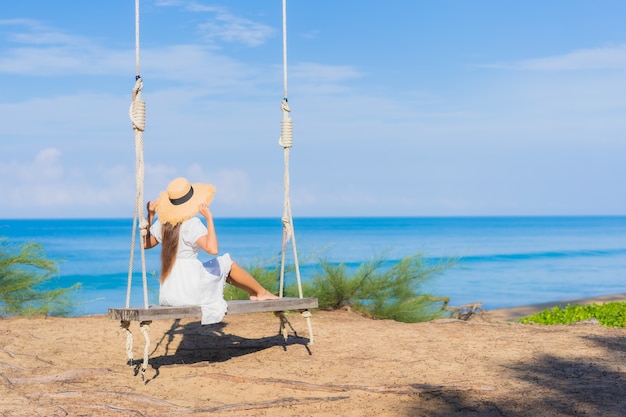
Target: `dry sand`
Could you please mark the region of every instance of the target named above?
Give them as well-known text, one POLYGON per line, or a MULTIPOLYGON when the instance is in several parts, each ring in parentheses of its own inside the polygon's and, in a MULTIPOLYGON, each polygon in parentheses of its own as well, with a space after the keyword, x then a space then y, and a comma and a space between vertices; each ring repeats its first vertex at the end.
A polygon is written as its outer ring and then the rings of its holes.
MULTIPOLYGON (((513 323, 521 309, 484 312, 467 321, 449 319, 413 325, 383 320, 371 320, 347 311, 314 311, 312 319, 315 343, 308 344, 306 322, 297 312, 287 315, 292 328, 287 343, 278 333, 279 320, 269 313, 228 316, 221 326, 201 326, 195 320, 164 320, 152 322, 149 333, 152 340, 150 363, 144 377, 139 369, 144 343, 138 324, 133 322, 135 365, 129 365, 125 351, 125 335, 116 321, 100 316, 65 318, 0 318, 0 416, 154 416, 179 415, 262 416, 567 416, 626 416, 626 329, 607 328, 593 323, 562 326, 530 326, 513 323)), ((614 299, 626 302, 626 294, 614 299)))

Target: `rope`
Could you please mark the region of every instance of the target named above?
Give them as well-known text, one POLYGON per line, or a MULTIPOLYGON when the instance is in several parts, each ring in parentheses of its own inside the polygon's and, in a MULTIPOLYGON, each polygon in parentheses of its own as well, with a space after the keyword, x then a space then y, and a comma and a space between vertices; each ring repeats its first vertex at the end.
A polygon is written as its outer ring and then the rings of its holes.
MULTIPOLYGON (((133 99, 130 110, 130 115, 133 126, 135 140, 136 160, 136 185, 137 191, 136 195, 135 208, 136 217, 134 224, 138 218, 141 237, 141 252, 142 272, 144 307, 148 309, 148 300, 147 279, 145 261, 144 237, 145 237, 149 226, 144 215, 144 184, 145 170, 143 152, 143 132, 145 128, 145 112, 146 106, 141 97, 141 91, 143 84, 141 77, 137 76, 133 93, 133 99)), ((136 234, 134 231, 133 240, 136 234)))
POLYGON ((283 0, 282 4, 283 36, 283 84, 284 88, 283 97, 285 97, 285 101, 286 103, 287 91, 287 23, 286 0, 283 0))
MULTIPOLYGON (((279 139, 279 145, 283 147, 284 151, 284 203, 282 220, 283 228, 282 253, 281 258, 280 283, 279 295, 282 299, 284 290, 285 260, 288 241, 292 241, 292 250, 294 258, 294 266, 299 294, 299 298, 303 298, 303 294, 297 250, 293 219, 290 202, 290 188, 289 165, 290 150, 293 145, 293 127, 292 120, 288 117, 291 110, 288 103, 287 74, 287 49, 286 0, 283 0, 283 83, 284 86, 283 97, 281 104, 283 116, 281 123, 281 135, 279 139)), ((313 334, 310 320, 311 316, 310 312, 306 311, 302 314, 306 319, 308 327, 310 343, 313 343, 313 334)))
MULTIPOLYGON (((144 215, 144 178, 145 174, 143 133, 145 129, 146 111, 146 105, 142 98, 143 81, 140 75, 139 52, 139 0, 135 0, 135 9, 136 71, 135 82, 132 92, 132 99, 129 111, 134 137, 136 160, 136 194, 133 221, 128 276, 126 302, 126 308, 129 308, 131 294, 137 227, 139 227, 140 237, 141 259, 143 290, 144 307, 148 309, 148 295, 144 238, 147 234, 149 225, 144 215)), ((145 373, 149 360, 150 337, 148 333, 150 321, 141 322, 140 328, 146 341, 142 366, 142 378, 145 378, 145 373)), ((127 332, 126 345, 126 350, 132 366, 133 360, 133 354, 132 350, 133 340, 129 321, 122 321, 121 326, 127 332)))
POLYGON ((140 73, 140 64, 139 66, 140 61, 139 57, 140 57, 140 12, 139 13, 140 0, 136 0, 135 3, 135 46, 136 44, 135 51, 135 55, 136 73, 137 77, 140 73))
POLYGON ((284 98, 281 103, 281 109, 283 112, 283 119, 281 122, 281 136, 279 140, 279 145, 285 148, 291 148, 293 145, 293 125, 292 121, 289 116, 290 109, 286 98, 284 98))
POLYGON ((145 380, 145 374, 149 361, 149 351, 151 343, 149 335, 149 327, 152 321, 142 321, 140 324, 140 329, 144 336, 145 342, 143 360, 141 370, 142 368, 142 379, 145 380))
POLYGON ((312 315, 310 311, 308 310, 304 310, 306 311, 302 311, 301 315, 305 318, 307 323, 309 335, 309 338, 310 344, 314 344, 313 331, 311 321, 310 319, 312 315))
POLYGON ((145 260, 144 238, 147 233, 148 225, 144 215, 144 171, 145 173, 143 150, 143 133, 145 129, 146 111, 146 105, 142 98, 141 93, 143 86, 143 80, 139 74, 140 68, 139 23, 139 0, 135 0, 135 53, 136 69, 135 84, 132 91, 132 99, 129 111, 129 116, 131 120, 134 133, 135 150, 136 158, 136 193, 131 242, 130 256, 127 287, 126 308, 130 307, 130 300, 132 284, 132 278, 134 267, 134 259, 137 231, 137 227, 139 226, 141 238, 140 242, 143 289, 144 307, 148 309, 148 301, 147 278, 145 260))
MULTIPOLYGON (((290 109, 287 97, 287 51, 286 0, 283 0, 282 4, 283 8, 282 12, 283 22, 283 99, 281 102, 281 109, 283 114, 283 118, 281 122, 281 135, 279 139, 279 145, 284 148, 284 175, 283 179, 284 185, 284 203, 282 220, 283 228, 282 248, 280 278, 279 293, 279 297, 283 297, 284 290, 285 260, 287 243, 296 237, 294 235, 293 220, 291 216, 289 190, 290 189, 289 170, 289 151, 293 144, 293 126, 292 121, 289 117, 290 109)), ((297 262, 297 255, 294 249, 294 257, 296 261, 296 274, 298 278, 298 287, 301 288, 299 277, 299 268, 297 262)))
POLYGON ((121 328, 125 330, 126 334, 126 349, 127 357, 129 358, 129 362, 132 367, 133 363, 133 340, 132 333, 130 330, 130 321, 121 321, 120 326, 121 328))

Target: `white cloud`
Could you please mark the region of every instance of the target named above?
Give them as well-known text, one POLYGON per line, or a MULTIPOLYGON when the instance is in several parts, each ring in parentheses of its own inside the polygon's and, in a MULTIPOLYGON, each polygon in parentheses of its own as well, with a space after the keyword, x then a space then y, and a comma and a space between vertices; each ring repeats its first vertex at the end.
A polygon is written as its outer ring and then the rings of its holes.
POLYGON ((529 59, 511 63, 494 64, 481 66, 484 67, 528 71, 563 71, 586 70, 622 70, 626 69, 626 45, 599 48, 591 49, 583 49, 560 55, 555 56, 529 59))
POLYGON ((24 44, 76 44, 80 38, 72 37, 57 29, 46 25, 39 21, 31 19, 6 19, 0 21, 0 26, 11 27, 17 27, 17 31, 9 34, 9 39, 15 43, 24 44))
POLYGON ((3 181, 0 185, 0 194, 4 195, 5 215, 9 212, 17 214, 22 217, 61 217, 72 216, 89 217, 90 211, 95 216, 102 216, 112 212, 118 216, 130 206, 135 194, 133 175, 125 166, 114 165, 103 168, 94 167, 88 170, 69 164, 63 160, 62 152, 55 148, 46 148, 39 151, 32 160, 0 161, 0 171, 3 181))
MULTIPOLYGON (((589 155, 601 145, 618 158, 621 140, 624 79, 618 70, 626 68, 626 45, 606 48, 581 49, 562 55, 524 60, 498 66, 519 71, 488 72, 490 77, 462 78, 462 83, 436 82, 415 78, 376 77, 377 70, 349 65, 333 65, 333 61, 290 63, 288 73, 295 143, 292 162, 292 204, 295 215, 453 214, 509 212, 531 206, 515 191, 506 196, 495 186, 479 187, 494 176, 489 166, 503 159, 511 144, 519 143, 528 149, 527 168, 538 172, 530 185, 553 194, 559 183, 548 189, 545 185, 565 164, 559 159, 539 169, 533 165, 548 145, 580 148, 580 154, 589 155), (450 152, 456 148, 458 155, 450 165, 450 152), (460 185, 458 179, 469 178, 478 178, 460 185), (398 186, 408 193, 397 193, 398 186)), ((0 72, 5 72, 6 87, 0 109, 6 123, 0 124, 0 136, 6 147, 0 157, 1 191, 6 198, 5 208, 14 216, 66 217, 71 216, 130 216, 135 194, 132 134, 128 117, 134 62, 131 49, 118 49, 28 20, 0 21, 0 35, 9 40, 0 51, 0 72), (76 74, 98 74, 78 84, 76 74), (13 73, 26 77, 15 84, 13 73)), ((187 41, 173 35, 141 49, 147 107, 145 199, 154 199, 173 177, 183 175, 194 181, 209 181, 217 185, 216 208, 221 216, 280 214, 283 194, 278 143, 282 86, 280 61, 271 65, 233 56, 233 48, 218 50, 213 43, 233 42, 254 47, 274 36, 262 25, 225 10, 189 1, 162 0, 157 5, 181 7, 178 11, 206 23, 208 45, 196 34, 187 41)), ((597 188, 614 189, 624 161, 607 163, 604 154, 585 170, 600 184, 597 188), (608 166, 606 176, 596 174, 601 166, 608 166)), ((509 163, 495 170, 504 190, 514 176, 509 163)), ((557 211, 581 203, 563 191, 557 211)), ((599 207, 623 207, 623 199, 605 203, 581 196, 599 207)), ((578 165, 566 171, 573 180, 584 174, 578 165)), ((541 191, 526 193, 536 199, 541 191)))
POLYGON ((257 82, 265 78, 260 74, 264 69, 250 66, 224 55, 217 54, 205 47, 198 45, 170 45, 159 48, 143 49, 142 54, 142 67, 146 70, 142 71, 148 78, 153 77, 160 79, 175 81, 194 86, 205 85, 212 91, 245 85, 249 87, 252 80, 257 82))
MULTIPOLYGON (((56 147, 61 142, 70 143, 76 141, 86 143, 87 138, 102 137, 114 137, 123 129, 130 133, 130 120, 127 112, 131 102, 131 87, 130 83, 127 90, 128 94, 126 98, 110 96, 103 94, 90 94, 63 95, 47 98, 37 98, 29 97, 13 103, 0 103, 0 111, 7 122, 0 124, 0 134, 5 138, 22 138, 33 134, 32 140, 54 142, 56 147)), ((20 146, 27 147, 29 143, 23 142, 20 146)))
POLYGON ((340 82, 362 78, 364 74, 353 67, 349 66, 339 66, 308 62, 310 63, 301 63, 288 67, 289 75, 294 78, 308 80, 312 82, 340 82))
POLYGON ((264 44, 268 38, 274 35, 274 29, 264 24, 255 22, 245 18, 235 16, 223 10, 216 10, 215 20, 200 25, 199 28, 202 32, 205 38, 209 40, 216 39, 231 43, 241 43, 252 47, 264 44))
POLYGON ((15 27, 16 31, 9 34, 8 38, 15 46, 5 49, 0 60, 0 72, 41 77, 46 76, 65 76, 75 74, 86 74, 90 75, 123 73, 128 62, 132 62, 132 50, 122 51, 111 50, 81 36, 69 35, 61 30, 47 26, 36 20, 16 19, 0 21, 0 25, 15 27))
POLYGON ((159 0, 155 1, 155 6, 169 7, 176 6, 180 6, 186 3, 185 1, 181 0, 159 0))
POLYGON ((257 22, 231 13, 228 9, 223 7, 209 6, 193 1, 175 1, 171 0, 167 1, 164 0, 157 3, 158 6, 165 6, 170 7, 175 6, 184 8, 185 10, 197 13, 208 13, 212 15, 212 18, 204 23, 198 25, 198 28, 205 40, 212 42, 217 40, 229 43, 239 43, 248 46, 255 47, 263 44, 276 33, 273 28, 263 23, 257 22))

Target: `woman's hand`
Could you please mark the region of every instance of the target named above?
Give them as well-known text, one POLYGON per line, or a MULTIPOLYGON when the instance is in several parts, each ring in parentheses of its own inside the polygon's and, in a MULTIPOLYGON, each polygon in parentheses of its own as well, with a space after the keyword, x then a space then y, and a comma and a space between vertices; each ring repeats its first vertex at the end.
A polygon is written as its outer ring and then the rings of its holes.
POLYGON ((199 206, 199 212, 206 218, 207 228, 207 234, 201 237, 197 240, 197 244, 204 250, 208 253, 212 255, 216 255, 219 249, 218 244, 217 238, 214 226, 212 215, 210 211, 208 203, 201 203, 199 206))
POLYGON ((149 249, 157 245, 158 241, 151 235, 150 231, 150 227, 152 223, 156 208, 156 202, 152 201, 148 201, 146 207, 148 211, 147 218, 147 228, 146 232, 144 236, 144 248, 149 249))
POLYGON ((149 214, 154 214, 156 210, 156 201, 148 201, 147 205, 147 209, 149 214))
POLYGON ((212 216, 211 212, 210 211, 209 204, 207 203, 201 203, 199 206, 199 212, 207 219, 211 218, 212 216))

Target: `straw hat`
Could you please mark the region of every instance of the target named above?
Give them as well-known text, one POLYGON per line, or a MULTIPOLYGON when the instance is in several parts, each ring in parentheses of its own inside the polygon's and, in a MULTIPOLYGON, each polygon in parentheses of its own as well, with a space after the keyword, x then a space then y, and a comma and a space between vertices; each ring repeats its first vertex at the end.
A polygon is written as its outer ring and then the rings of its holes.
POLYGON ((166 190, 162 192, 156 202, 156 211, 160 221, 164 223, 178 224, 194 216, 198 213, 198 208, 201 203, 208 203, 212 201, 215 190, 214 186, 210 184, 197 183, 191 184, 186 178, 177 178, 170 182, 166 190))

